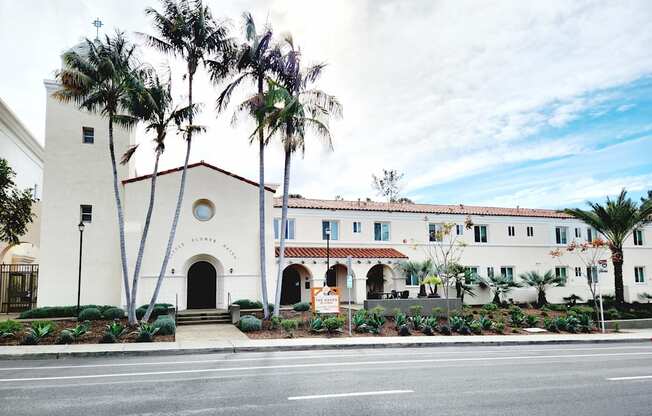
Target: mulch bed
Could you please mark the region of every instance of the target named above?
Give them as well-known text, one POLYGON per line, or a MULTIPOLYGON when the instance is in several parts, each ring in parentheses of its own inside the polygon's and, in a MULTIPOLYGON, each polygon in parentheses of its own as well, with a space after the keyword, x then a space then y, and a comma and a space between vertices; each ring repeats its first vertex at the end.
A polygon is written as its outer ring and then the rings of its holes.
MULTIPOLYGON (((330 335, 326 333, 314 333, 305 328, 308 320, 311 316, 311 312, 299 312, 283 310, 280 313, 283 319, 297 319, 299 322, 299 328, 293 332, 293 338, 335 338, 348 337, 348 314, 345 310, 341 315, 346 321, 343 328, 343 332, 330 335)), ((482 335, 529 335, 534 336, 542 334, 550 334, 550 332, 533 333, 525 331, 521 328, 515 328, 510 326, 509 321, 510 314, 508 309, 500 309, 487 313, 481 310, 481 307, 471 307, 467 312, 473 314, 476 319, 483 315, 494 321, 502 319, 505 325, 504 333, 500 334, 490 330, 484 330, 482 335)), ((270 329, 271 321, 263 321, 263 329, 260 331, 248 332, 244 333, 251 339, 272 339, 287 338, 286 334, 281 328, 275 329, 270 329)), ((352 337, 381 337, 398 336, 398 332, 395 327, 392 317, 388 317, 380 334, 375 334, 367 332, 358 333, 352 330, 352 337)), ((534 308, 521 308, 525 314, 539 316, 539 322, 536 327, 542 327, 542 322, 544 318, 541 310, 534 308)), ((547 317, 552 318, 565 315, 565 313, 554 311, 547 311, 547 317)), ((416 330, 411 330, 411 336, 427 336, 416 330)), ((245 313, 255 315, 259 318, 262 318, 262 313, 245 313)), ((431 336, 446 336, 436 332, 431 336)), ((439 322, 445 324, 445 318, 439 322)), ((595 329, 594 332, 600 332, 595 329)), ((456 333, 452 335, 460 335, 456 333)))
MULTIPOLYGON (((106 325, 113 321, 107 320, 87 321, 90 326, 87 333, 78 339, 74 344, 98 344, 105 332, 106 325)), ((51 321, 55 328, 52 334, 46 337, 42 338, 38 345, 54 345, 60 332, 65 329, 73 328, 78 324, 77 320, 55 320, 51 321)), ((19 345, 24 335, 24 331, 30 326, 29 322, 21 322, 24 327, 23 331, 19 332, 13 337, 0 339, 0 345, 7 346, 19 345)), ((137 328, 127 329, 126 334, 115 343, 134 343, 136 338, 135 332, 137 328)), ((155 342, 174 342, 176 336, 172 335, 155 335, 155 342)), ((127 319, 123 319, 121 323, 127 327, 127 319)), ((42 319, 46 321, 49 319, 42 319)))

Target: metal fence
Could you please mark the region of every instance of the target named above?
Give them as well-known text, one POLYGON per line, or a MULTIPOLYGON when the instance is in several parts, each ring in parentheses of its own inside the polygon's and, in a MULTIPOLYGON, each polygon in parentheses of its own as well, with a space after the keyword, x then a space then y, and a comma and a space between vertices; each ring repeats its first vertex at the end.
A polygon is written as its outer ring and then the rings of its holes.
POLYGON ((6 313, 19 312, 36 307, 38 282, 38 276, 39 266, 36 264, 0 264, 0 313, 6 313))

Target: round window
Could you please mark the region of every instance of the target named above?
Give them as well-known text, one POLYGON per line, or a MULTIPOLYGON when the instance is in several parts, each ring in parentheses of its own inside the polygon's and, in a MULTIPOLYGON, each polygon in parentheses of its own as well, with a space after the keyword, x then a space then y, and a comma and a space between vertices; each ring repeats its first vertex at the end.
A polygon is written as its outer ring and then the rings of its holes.
POLYGON ((214 205, 211 201, 204 199, 200 199, 194 203, 193 208, 193 213, 196 218, 201 221, 207 221, 211 219, 214 215, 214 205))

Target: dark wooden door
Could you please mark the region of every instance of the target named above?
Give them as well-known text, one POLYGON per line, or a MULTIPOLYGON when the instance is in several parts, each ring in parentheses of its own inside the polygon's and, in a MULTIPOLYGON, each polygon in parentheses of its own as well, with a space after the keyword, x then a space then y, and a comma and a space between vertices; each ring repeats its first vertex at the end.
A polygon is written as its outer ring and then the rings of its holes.
POLYGON ((281 297, 281 305, 292 305, 301 301, 301 285, 300 276, 297 270, 292 269, 288 267, 283 273, 281 297))
POLYGON ((188 272, 187 279, 188 283, 187 304, 188 309, 216 309, 216 270, 210 263, 203 261, 199 261, 191 266, 188 272))

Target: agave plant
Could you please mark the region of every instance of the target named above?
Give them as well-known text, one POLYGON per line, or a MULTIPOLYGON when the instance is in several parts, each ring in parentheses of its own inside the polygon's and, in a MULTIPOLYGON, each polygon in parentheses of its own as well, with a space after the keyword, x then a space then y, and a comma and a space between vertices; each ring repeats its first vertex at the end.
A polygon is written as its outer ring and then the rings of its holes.
POLYGON ((106 333, 112 335, 115 339, 119 339, 120 338, 125 334, 126 330, 126 329, 119 321, 115 321, 108 324, 106 326, 106 333))
POLYGON ((155 336, 159 329, 152 324, 146 323, 141 323, 138 329, 135 333, 137 334, 136 339, 137 342, 152 342, 155 336))
POLYGON ((79 338, 88 332, 89 326, 89 325, 85 323, 81 323, 72 328, 67 329, 75 340, 79 338))

